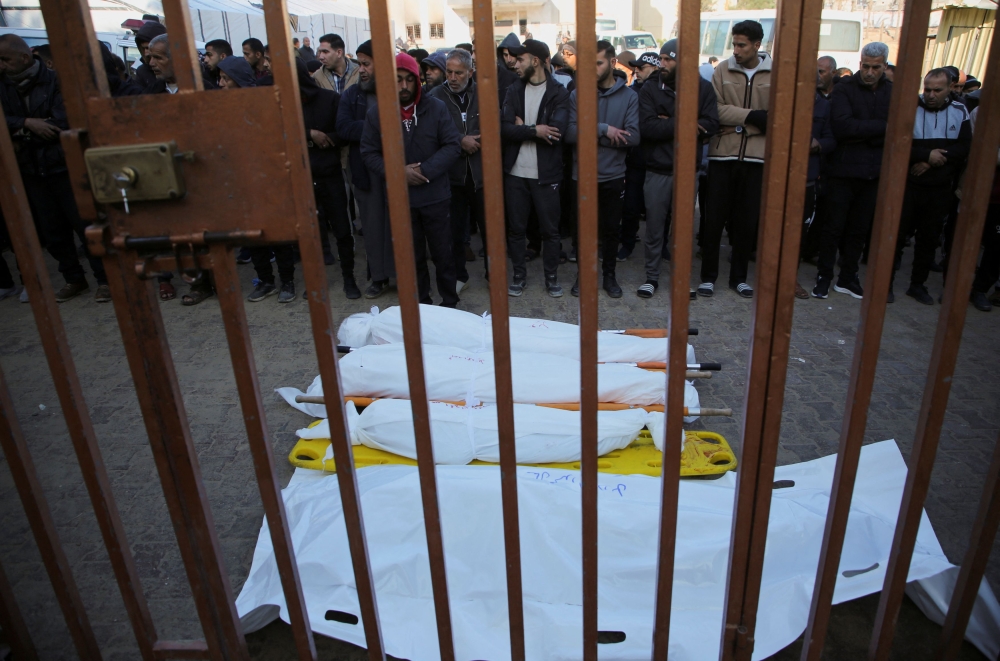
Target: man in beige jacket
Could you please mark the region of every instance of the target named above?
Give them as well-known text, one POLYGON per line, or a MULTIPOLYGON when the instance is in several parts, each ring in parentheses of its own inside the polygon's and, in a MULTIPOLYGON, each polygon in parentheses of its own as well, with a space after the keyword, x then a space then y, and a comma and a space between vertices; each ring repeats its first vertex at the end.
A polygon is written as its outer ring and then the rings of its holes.
POLYGON ((312 76, 322 88, 335 91, 339 94, 343 94, 346 89, 357 82, 359 73, 358 65, 345 56, 346 47, 343 38, 336 34, 328 34, 320 37, 320 43, 315 57, 324 65, 315 71, 312 76))
POLYGON ((701 283, 697 290, 698 296, 712 297, 719 269, 719 256, 722 230, 727 227, 733 250, 728 285, 743 298, 752 298, 753 290, 747 282, 748 261, 755 244, 759 218, 772 59, 760 50, 764 30, 759 22, 748 20, 735 24, 732 29, 734 55, 715 68, 712 80, 716 98, 721 131, 709 140, 709 165, 706 197, 708 201, 701 241, 702 256, 701 283))

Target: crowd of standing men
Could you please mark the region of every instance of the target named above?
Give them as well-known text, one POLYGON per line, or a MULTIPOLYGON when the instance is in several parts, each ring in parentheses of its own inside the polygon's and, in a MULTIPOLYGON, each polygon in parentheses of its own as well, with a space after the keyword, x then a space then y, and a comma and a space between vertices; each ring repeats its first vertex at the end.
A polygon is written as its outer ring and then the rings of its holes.
MULTIPOLYGON (((340 263, 346 298, 377 298, 393 287, 395 276, 371 42, 362 43, 350 57, 341 36, 323 35, 315 52, 307 40, 297 52, 296 64, 326 264, 340 263), (363 237, 367 259, 366 288, 362 293, 355 276, 355 234, 363 237)), ((479 103, 473 45, 461 44, 452 51, 397 53, 395 66, 421 303, 433 303, 428 259, 433 262, 440 304, 454 307, 469 281, 470 232, 480 233, 487 279, 479 103)), ((519 297, 528 285, 526 262, 540 256, 547 294, 562 297, 559 266, 576 260, 577 92, 575 78, 577 43, 567 40, 554 55, 545 43, 511 34, 497 48, 508 257, 513 265, 508 294, 519 297)), ((662 261, 669 258, 676 107, 677 40, 670 40, 656 53, 616 53, 610 42, 597 42, 598 148, 598 216, 603 289, 614 299, 623 295, 615 263, 628 259, 639 242, 641 219, 645 280, 634 292, 646 300, 657 295, 662 261)), ((863 47, 860 71, 842 76, 831 57, 819 58, 801 256, 817 265, 818 275, 811 291, 797 285, 798 298, 827 298, 830 290, 862 299, 859 266, 867 259, 889 112, 892 70, 887 45, 875 41, 863 47)), ((761 49, 763 26, 749 19, 732 26, 732 57, 700 65, 697 127, 700 219, 697 234, 701 264, 696 296, 713 297, 720 272, 723 233, 730 239, 728 286, 742 298, 754 297, 748 268, 756 253, 773 59, 761 49)), ((90 289, 73 240, 75 233, 85 245, 58 136, 68 125, 57 76, 43 50, 34 53, 18 36, 0 35, 0 97, 39 234, 66 281, 55 297, 64 302, 90 289)), ((935 303, 926 285, 930 271, 946 271, 964 171, 975 127, 977 95, 967 95, 959 72, 948 67, 928 71, 915 106, 916 122, 895 264, 912 240, 914 256, 906 295, 926 305, 935 303)), ((167 28, 151 20, 135 34, 143 63, 132 72, 108 49, 102 49, 112 96, 177 93, 167 28)), ((268 47, 251 37, 238 55, 224 39, 207 42, 203 59, 204 87, 221 90, 272 85, 268 47)), ((294 300, 295 247, 280 245, 243 249, 237 259, 257 270, 252 303, 276 294, 282 303, 294 300)), ((1000 277, 1000 185, 995 181, 971 303, 983 312, 992 308, 988 293, 1000 277)), ((182 297, 182 304, 195 305, 214 293, 207 274, 182 297)), ((0 298, 24 293, 0 258, 0 298)), ((90 259, 99 302, 111 299, 100 259, 90 259)), ((177 296, 168 273, 160 277, 160 297, 167 301, 177 296)), ((579 296, 578 276, 570 292, 579 296)))

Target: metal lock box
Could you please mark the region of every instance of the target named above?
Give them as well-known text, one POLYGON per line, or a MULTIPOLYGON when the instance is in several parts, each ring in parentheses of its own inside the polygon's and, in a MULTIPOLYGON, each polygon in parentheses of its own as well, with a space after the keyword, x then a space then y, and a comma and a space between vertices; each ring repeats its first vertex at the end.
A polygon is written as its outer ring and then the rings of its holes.
POLYGON ((86 150, 84 155, 94 198, 99 203, 113 203, 177 199, 183 197, 186 192, 184 181, 178 163, 180 159, 194 160, 191 153, 178 153, 176 142, 91 148, 86 150))

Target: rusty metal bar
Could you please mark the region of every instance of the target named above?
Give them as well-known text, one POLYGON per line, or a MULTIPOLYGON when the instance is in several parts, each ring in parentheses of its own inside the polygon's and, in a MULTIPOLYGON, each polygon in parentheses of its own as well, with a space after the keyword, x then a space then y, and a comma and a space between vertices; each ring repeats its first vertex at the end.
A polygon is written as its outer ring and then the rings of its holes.
POLYGON ((958 576, 944 624, 936 659, 951 661, 958 657, 970 616, 974 606, 1000 523, 1000 438, 998 438, 984 487, 982 497, 970 538, 970 542, 958 576))
POLYGON ((186 0, 162 0, 162 4, 166 23, 169 27, 167 35, 169 40, 170 51, 178 93, 185 93, 204 90, 204 86, 199 58, 195 46, 193 35, 189 5, 186 0))
POLYGON ((28 630, 14 596, 12 587, 0 563, 0 626, 7 637, 15 658, 19 661, 38 661, 38 656, 28 630))
POLYGON ((815 62, 822 4, 817 0, 800 3, 782 3, 779 11, 775 52, 780 54, 772 69, 758 249, 753 330, 744 412, 741 470, 737 477, 737 499, 732 531, 724 626, 720 658, 749 661, 753 652, 757 609, 764 556, 774 469, 776 464, 797 273, 815 84, 815 62))
POLYGON ((153 280, 140 281, 130 269, 136 259, 135 253, 116 253, 103 258, 127 357, 154 458, 201 624, 212 659, 248 659, 248 653, 221 553, 217 534, 202 480, 196 452, 193 445, 156 294, 153 280))
POLYGON ((596 60, 596 0, 577 0, 576 11, 578 54, 576 88, 578 127, 577 155, 578 165, 578 250, 579 312, 581 374, 580 408, 581 412, 581 478, 583 614, 583 660, 596 661, 598 656, 598 550, 597 413, 598 409, 597 334, 599 329, 598 292, 598 161, 597 125, 598 121, 596 60))
POLYGON ((915 120, 914 100, 919 92, 919 84, 931 4, 930 0, 909 0, 905 8, 900 50, 889 114, 892 119, 887 128, 871 249, 856 341, 835 472, 807 628, 804 635, 801 657, 802 661, 820 661, 827 631, 862 443, 864 438, 885 316, 889 284, 891 280, 901 212, 909 170, 913 128, 915 120))
POLYGON ((52 585, 78 655, 84 659, 102 659, 101 654, 67 558, 60 542, 51 513, 27 445, 23 436, 2 370, 0 370, 0 446, 10 466, 12 476, 52 585))
POLYGON ((420 316, 412 225, 407 182, 405 172, 406 161, 398 99, 394 50, 391 27, 386 0, 374 0, 369 6, 381 139, 385 170, 385 179, 403 328, 407 370, 416 444, 417 459, 440 654, 444 661, 453 661, 455 657, 436 479, 421 341, 420 316))
POLYGON ((0 180, 9 183, 0 189, 0 203, 8 223, 8 230, 15 253, 20 256, 18 264, 27 289, 39 334, 81 472, 142 657, 147 661, 152 660, 152 646, 156 638, 156 633, 117 507, 69 346, 46 267, 8 132, 0 128, 0 180))
POLYGON ((495 43, 493 39, 494 17, 492 0, 473 0, 475 46, 477 54, 477 91, 479 102, 480 139, 482 159, 484 207, 486 235, 483 239, 487 249, 494 365, 495 371, 501 483, 511 655, 515 661, 525 659, 524 621, 517 485, 517 476, 509 322, 509 300, 507 286, 506 231, 499 107, 504 100, 498 98, 498 73, 495 43))
MULTIPOLYGON (((1000 122, 988 121, 978 124, 968 163, 942 304, 922 403, 918 418, 917 430, 884 584, 876 617, 874 633, 869 650, 869 659, 882 661, 889 658, 893 637, 932 470, 961 340, 981 237, 995 171, 997 150, 1000 145, 1000 122)), ((995 117, 1000 110, 1000 40, 994 40, 991 46, 979 113, 984 118, 995 117)))
POLYGON ((154 646, 154 654, 156 659, 168 659, 172 660, 181 659, 207 659, 211 658, 207 645, 204 641, 158 641, 154 646))
POLYGON ((698 69, 700 0, 681 0, 679 7, 679 42, 680 56, 677 66, 677 115, 675 120, 673 218, 678 219, 673 228, 668 331, 668 355, 666 363, 667 389, 664 408, 667 412, 663 445, 660 513, 656 578, 656 599, 654 607, 653 659, 668 659, 677 524, 681 452, 683 448, 683 421, 685 378, 687 374, 687 333, 679 330, 688 328, 693 242, 693 224, 697 182, 696 167, 700 154, 697 125, 699 102, 700 76, 698 69))
POLYGON ((249 331, 235 258, 230 247, 213 244, 212 251, 216 267, 213 272, 228 342, 258 485, 266 517, 299 658, 305 660, 316 660, 316 650, 310 626, 283 500, 275 469, 273 452, 263 408, 249 331))

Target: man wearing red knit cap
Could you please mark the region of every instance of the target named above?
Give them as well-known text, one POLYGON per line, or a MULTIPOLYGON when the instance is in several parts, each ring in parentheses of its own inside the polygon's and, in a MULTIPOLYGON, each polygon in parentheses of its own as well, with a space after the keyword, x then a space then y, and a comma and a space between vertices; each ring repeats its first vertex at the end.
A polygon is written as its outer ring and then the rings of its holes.
MULTIPOLYGON (((456 269, 452 255, 450 213, 451 196, 449 170, 461 153, 461 138, 444 103, 437 99, 421 96, 419 64, 405 52, 396 55, 397 85, 406 160, 406 168, 418 281, 418 293, 421 303, 432 304, 429 273, 426 261, 426 250, 428 246, 435 267, 437 287, 444 307, 456 307, 459 300, 456 290, 456 269)), ((367 168, 384 187, 385 173, 378 110, 374 105, 368 111, 361 141, 361 154, 367 168)))

